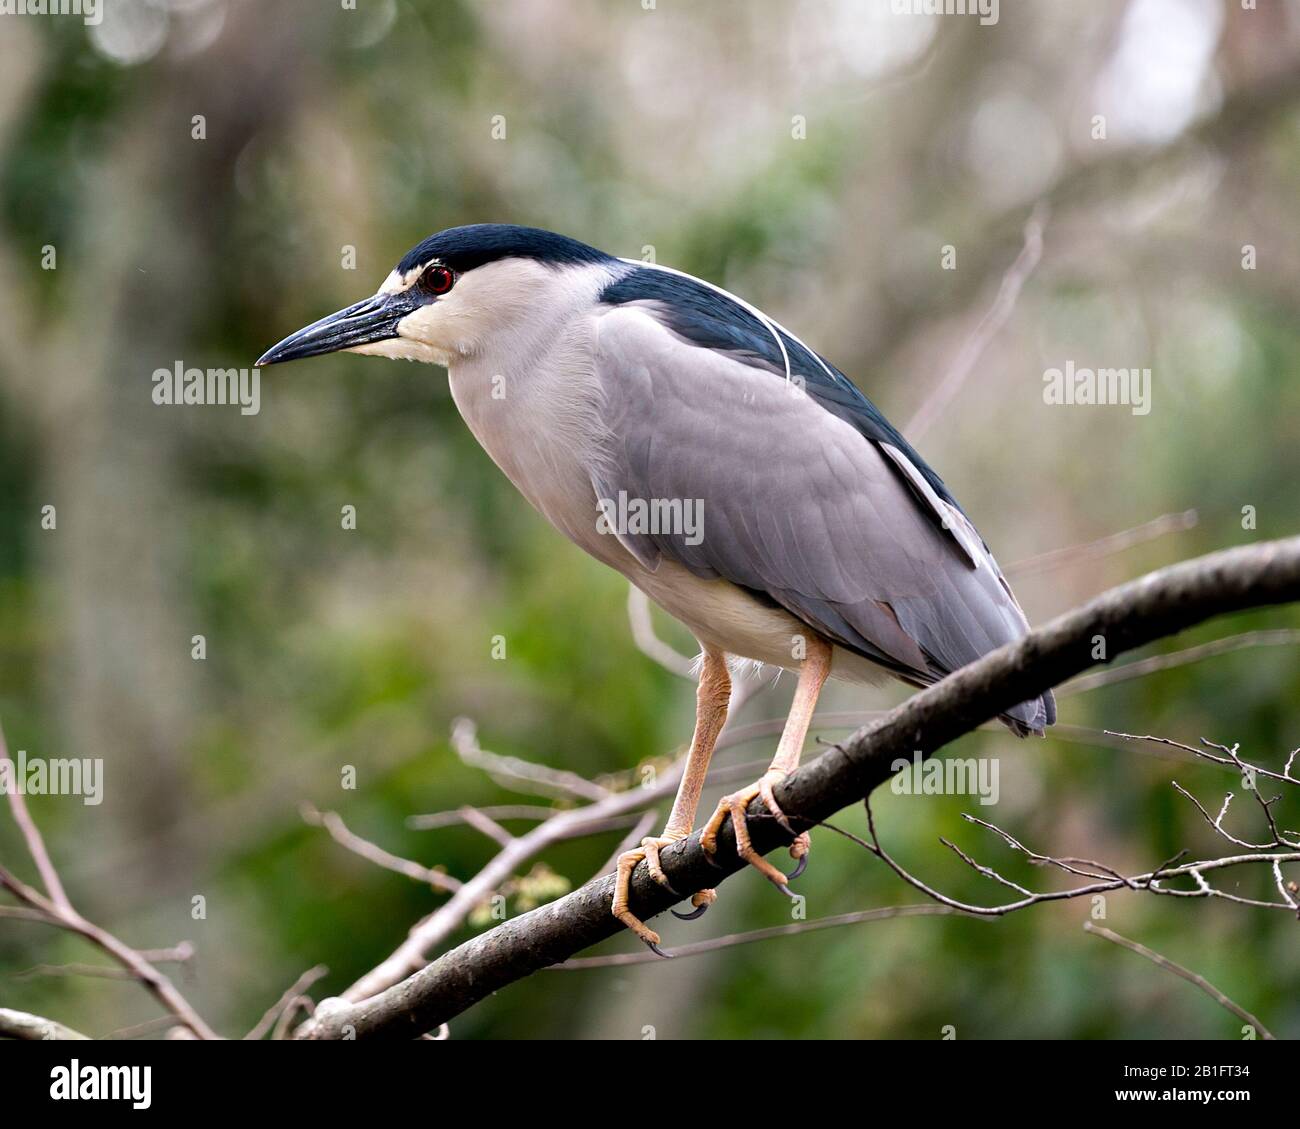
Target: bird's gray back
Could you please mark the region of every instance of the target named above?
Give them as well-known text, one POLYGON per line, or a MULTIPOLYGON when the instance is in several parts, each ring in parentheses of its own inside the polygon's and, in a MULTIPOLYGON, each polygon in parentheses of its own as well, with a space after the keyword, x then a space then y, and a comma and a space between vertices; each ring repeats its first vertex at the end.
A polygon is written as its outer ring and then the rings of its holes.
MULTIPOLYGON (((1024 634, 1028 625, 991 555, 947 490, 892 429, 873 439, 850 412, 819 397, 805 381, 787 381, 770 360, 743 346, 727 352, 697 344, 684 335, 663 301, 652 299, 613 303, 597 324, 596 367, 601 391, 604 447, 590 468, 596 496, 698 502, 703 521, 698 536, 674 529, 627 534, 621 540, 648 569, 666 557, 704 578, 721 577, 785 608, 820 633, 911 681, 925 685, 1024 634)), ((1050 695, 1009 712, 1018 721, 1035 730, 1055 719, 1050 695)), ((849 401, 851 395, 832 384, 831 395, 849 401)))

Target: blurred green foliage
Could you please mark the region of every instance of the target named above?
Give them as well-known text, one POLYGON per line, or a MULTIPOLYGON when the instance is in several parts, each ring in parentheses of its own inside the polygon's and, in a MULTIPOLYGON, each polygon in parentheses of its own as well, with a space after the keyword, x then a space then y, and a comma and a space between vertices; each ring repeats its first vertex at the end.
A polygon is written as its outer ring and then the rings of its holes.
MULTIPOLYGON (((690 734, 692 689, 642 656, 627 630, 624 583, 575 551, 515 494, 458 420, 441 370, 338 355, 264 374, 261 414, 149 403, 155 367, 245 365, 289 331, 372 291, 405 249, 437 228, 485 220, 535 224, 701 274, 761 304, 843 368, 901 425, 917 409, 990 301, 1034 198, 1053 200, 1045 259, 966 387, 921 444, 1006 563, 1196 508, 1196 529, 1016 581, 1035 621, 1142 571, 1219 547, 1297 532, 1300 138, 1289 115, 1218 150, 1086 137, 1135 5, 1035 6, 984 30, 955 19, 904 28, 879 5, 467 3, 360 2, 357 10, 215 1, 154 6, 132 34, 54 19, 6 22, 0 124, 0 711, 11 748, 42 756, 104 756, 109 798, 97 809, 63 797, 31 802, 77 905, 141 948, 193 939, 200 954, 177 980, 224 1034, 245 1031, 304 968, 323 961, 334 993, 383 959, 443 897, 347 853, 297 812, 308 801, 389 850, 467 879, 496 849, 472 829, 409 830, 408 814, 523 800, 458 759, 446 737, 456 716, 472 717, 489 749, 629 784, 639 766, 664 767, 690 734), (1153 413, 1044 406, 1040 374, 1067 359, 1153 368, 1153 413), (980 150, 995 109, 1003 149, 980 150), (1241 244, 1258 245, 1260 268, 1240 270, 1241 244), (957 246, 958 271, 938 269, 946 243, 957 246), (192 635, 206 636, 207 659, 190 660, 192 635), (492 115, 506 115, 507 139, 491 140, 492 115), (57 248, 58 270, 39 269, 43 247, 57 248)), ((748 945, 669 965, 540 974, 489 999, 453 1023, 455 1038, 694 1037, 960 1037, 1239 1037, 1238 1022, 1185 984, 1081 932, 1092 906, 1070 901, 994 920, 918 916, 748 945)), ((1063 733, 1035 743, 979 732, 951 752, 999 758, 1002 798, 878 796, 878 825, 897 859, 951 896, 985 904, 1007 895, 939 845, 940 835, 1035 889, 1060 881, 960 818, 973 810, 1037 849, 1141 872, 1178 851, 1226 853, 1171 778, 1216 810, 1234 775, 1097 738, 1101 728, 1220 740, 1275 768, 1299 741, 1297 647, 1250 649, 1062 701, 1063 733)), ((1300 1030, 1294 914, 1131 893, 1107 899, 1106 924, 1199 971, 1283 1035, 1300 1030)), ((0 920, 2 1000, 102 1035, 155 1014, 141 991, 115 981, 13 974, 32 965, 92 959, 77 942, 34 924, 0 920)), ((1203 115, 1295 58, 1298 32, 1225 5, 1188 5, 1216 33, 1196 95, 1203 115)), ((810 918, 922 899, 857 846, 821 832, 802 888, 810 918)), ((700 924, 663 926, 667 943, 782 923, 790 911, 760 878, 739 875, 700 924)), ((518 878, 511 913, 584 882, 618 845, 614 833, 554 847, 518 878)), ((1300 627, 1295 608, 1207 624, 1163 650, 1257 628, 1300 627)), ((880 708, 902 692, 835 690, 827 710, 880 708)), ((1269 876, 1241 871, 1223 881, 1231 893, 1270 898, 1269 876)), ((0 861, 31 874, 11 824, 0 819, 0 861)), ((786 683, 756 699, 742 721, 780 714, 786 683)), ((1263 830, 1241 794, 1229 820, 1249 839, 1263 830)), ((764 738, 719 759, 765 761, 774 743, 764 738)), ((1296 797, 1286 797, 1278 822, 1297 827, 1296 797)), ((684 631, 661 619, 664 637, 690 651, 684 631)), ((492 925, 480 911, 454 940, 492 925)), ((858 810, 836 821, 862 835, 858 810)))

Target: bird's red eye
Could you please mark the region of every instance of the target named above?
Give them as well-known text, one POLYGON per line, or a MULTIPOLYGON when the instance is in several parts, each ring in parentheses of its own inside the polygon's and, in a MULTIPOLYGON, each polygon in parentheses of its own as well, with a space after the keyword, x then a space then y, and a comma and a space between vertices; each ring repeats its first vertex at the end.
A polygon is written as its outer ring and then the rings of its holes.
POLYGON ((435 295, 445 294, 453 287, 455 280, 455 274, 449 269, 442 266, 434 266, 426 270, 422 279, 424 286, 435 295))

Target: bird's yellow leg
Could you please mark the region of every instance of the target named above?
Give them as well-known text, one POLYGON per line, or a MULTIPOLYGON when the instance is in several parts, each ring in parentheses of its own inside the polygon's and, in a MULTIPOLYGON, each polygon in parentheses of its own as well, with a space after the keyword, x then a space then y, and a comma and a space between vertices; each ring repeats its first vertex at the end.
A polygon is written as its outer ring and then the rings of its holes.
MULTIPOLYGON (((642 859, 646 860, 652 879, 671 890, 671 886, 660 864, 659 849, 690 835, 713 749, 726 719, 731 686, 724 653, 705 647, 698 687, 695 729, 682 777, 669 818, 661 836, 643 839, 639 847, 623 853, 618 857, 616 885, 612 906, 613 915, 650 946, 657 949, 660 937, 628 910, 631 873, 642 859)), ((692 901, 698 910, 712 902, 716 895, 711 889, 695 893, 692 901)))
MULTIPOLYGON (((718 832, 729 816, 733 825, 738 855, 759 871, 785 893, 790 893, 785 875, 754 850, 748 830, 746 812, 749 805, 756 797, 761 797, 770 813, 788 830, 794 831, 773 796, 773 787, 797 768, 820 692, 830 672, 832 649, 830 644, 816 636, 809 638, 807 654, 800 667, 797 688, 773 761, 760 780, 737 792, 723 797, 704 829, 701 838, 701 846, 710 855, 716 852, 718 832)), ((809 835, 805 832, 797 836, 790 849, 791 856, 800 861, 795 877, 801 871, 810 846, 809 835)))

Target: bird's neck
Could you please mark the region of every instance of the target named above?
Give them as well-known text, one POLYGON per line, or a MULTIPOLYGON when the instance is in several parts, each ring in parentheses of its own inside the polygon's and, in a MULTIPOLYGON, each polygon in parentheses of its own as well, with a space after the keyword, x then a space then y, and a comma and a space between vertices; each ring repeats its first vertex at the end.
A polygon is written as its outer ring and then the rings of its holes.
POLYGON ((595 328, 583 319, 574 322, 548 342, 529 351, 493 351, 456 360, 448 369, 452 398, 475 438, 528 501, 571 539, 584 543, 586 529, 595 523, 595 497, 589 468, 605 440, 594 364, 595 328))

